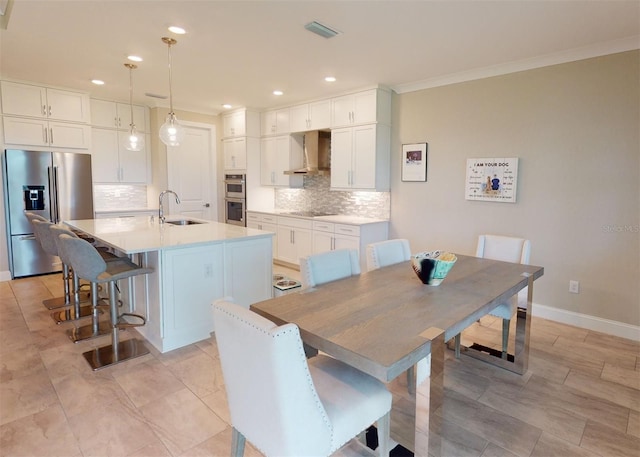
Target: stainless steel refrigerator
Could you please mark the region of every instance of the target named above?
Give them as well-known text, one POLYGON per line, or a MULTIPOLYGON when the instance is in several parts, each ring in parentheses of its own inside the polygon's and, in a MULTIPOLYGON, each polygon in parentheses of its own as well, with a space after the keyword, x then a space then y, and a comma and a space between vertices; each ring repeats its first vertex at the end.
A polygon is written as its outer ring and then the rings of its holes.
POLYGON ((61 271, 60 258, 48 255, 44 252, 33 234, 33 228, 23 213, 29 211, 38 214, 56 223, 66 220, 83 219, 90 219, 94 218, 91 167, 91 155, 81 153, 29 151, 10 149, 4 151, 2 164, 10 270, 13 278, 61 271))

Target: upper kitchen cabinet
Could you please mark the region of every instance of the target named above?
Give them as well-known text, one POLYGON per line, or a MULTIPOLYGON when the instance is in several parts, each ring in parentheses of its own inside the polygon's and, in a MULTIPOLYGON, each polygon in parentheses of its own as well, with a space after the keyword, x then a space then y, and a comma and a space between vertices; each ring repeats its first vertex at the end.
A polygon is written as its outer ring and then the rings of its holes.
POLYGON ((238 138, 227 138, 222 140, 224 160, 224 167, 225 171, 241 172, 245 172, 247 167, 247 156, 252 157, 259 157, 260 140, 258 138, 248 137, 240 137, 238 138))
POLYGON ((247 156, 254 157, 259 157, 259 153, 260 143, 259 139, 260 131, 260 113, 245 109, 240 109, 223 115, 223 137, 222 142, 224 158, 224 165, 225 171, 240 172, 245 172, 247 167, 247 156))
POLYGON ((91 144, 91 128, 87 125, 73 123, 50 121, 32 118, 7 116, 5 115, 3 119, 4 141, 5 145, 13 145, 43 147, 81 149, 88 149, 91 144))
MULTIPOLYGON (((149 156, 147 147, 140 151, 129 151, 124 148, 124 143, 127 133, 123 131, 99 128, 91 128, 92 142, 91 152, 92 156, 93 183, 120 183, 143 184, 148 182, 149 156)), ((149 134, 144 140, 147 146, 150 142, 149 134)))
POLYGON ((223 138, 238 137, 248 136, 251 137, 260 137, 260 113, 245 109, 241 109, 230 113, 223 115, 223 138))
POLYGON ((289 133, 290 129, 289 125, 290 123, 289 108, 267 111, 260 114, 261 120, 261 136, 280 135, 289 133))
MULTIPOLYGON (((91 124, 96 127, 109 128, 124 130, 128 130, 131 123, 131 106, 127 104, 95 99, 90 99, 91 115, 91 124)), ((133 117, 134 123, 139 132, 145 132, 149 131, 147 124, 146 113, 147 109, 143 106, 133 105, 133 117)))
POLYGON ((304 162, 303 155, 303 136, 284 135, 275 137, 266 137, 261 140, 261 185, 266 186, 289 187, 303 187, 303 176, 299 175, 287 175, 283 173, 288 170, 298 169, 302 167, 304 162))
POLYGON ((331 130, 331 188, 341 190, 389 191, 390 182, 390 126, 383 124, 369 124, 358 126, 331 130))
POLYGON ((372 89, 342 96, 331 99, 331 127, 335 128, 365 124, 374 123, 390 124, 391 120, 391 95, 389 91, 384 89, 372 89))
POLYGON ((331 100, 323 100, 319 101, 295 106, 290 108, 290 128, 291 132, 300 132, 323 129, 328 129, 331 125, 331 100))
POLYGON ((3 113, 7 115, 21 116, 70 122, 90 123, 90 103, 88 94, 50 88, 34 85, 2 81, 0 85, 1 89, 3 113))

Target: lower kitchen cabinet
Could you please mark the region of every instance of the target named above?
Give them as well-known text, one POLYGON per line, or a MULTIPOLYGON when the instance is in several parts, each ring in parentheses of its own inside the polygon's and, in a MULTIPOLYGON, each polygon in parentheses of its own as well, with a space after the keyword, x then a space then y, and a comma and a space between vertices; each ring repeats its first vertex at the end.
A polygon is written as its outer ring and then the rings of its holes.
POLYGON ((247 216, 247 226, 253 228, 276 232, 273 251, 275 260, 294 265, 300 265, 299 259, 310 255, 340 249, 354 249, 358 251, 362 271, 366 271, 366 246, 371 243, 388 240, 388 221, 344 216, 334 216, 336 221, 319 220, 315 218, 280 216, 274 214, 248 211, 247 216))
POLYGON ((277 254, 276 259, 285 262, 296 265, 300 264, 299 259, 307 256, 312 253, 312 221, 308 219, 302 219, 279 216, 277 230, 277 254))
MULTIPOLYGON (((247 223, 247 227, 272 232, 277 235, 277 216, 269 214, 265 214, 254 212, 247 211, 246 215, 247 223)), ((273 247, 272 251, 274 255, 277 255, 277 236, 273 236, 273 247)))
POLYGON ((314 254, 341 249, 354 249, 358 251, 360 262, 361 270, 366 272, 366 246, 371 243, 382 241, 388 239, 388 222, 382 221, 358 225, 336 223, 313 220, 313 235, 312 250, 314 254))

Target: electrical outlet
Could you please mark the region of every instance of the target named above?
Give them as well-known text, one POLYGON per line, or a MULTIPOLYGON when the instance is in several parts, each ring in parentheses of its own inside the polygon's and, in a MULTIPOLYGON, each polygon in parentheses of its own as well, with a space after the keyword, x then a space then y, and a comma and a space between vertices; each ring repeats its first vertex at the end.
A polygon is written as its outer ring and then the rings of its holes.
POLYGON ((205 264, 204 267, 204 276, 207 278, 209 278, 213 276, 213 268, 212 264, 205 264))
POLYGON ((569 283, 569 292, 572 293, 578 294, 579 293, 580 285, 579 281, 575 280, 570 280, 569 283))

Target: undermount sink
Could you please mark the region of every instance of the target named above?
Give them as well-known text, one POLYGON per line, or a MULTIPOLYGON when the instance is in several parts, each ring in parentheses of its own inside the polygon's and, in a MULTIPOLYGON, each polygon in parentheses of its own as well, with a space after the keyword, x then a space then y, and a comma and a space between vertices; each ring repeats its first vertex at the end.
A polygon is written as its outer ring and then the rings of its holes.
POLYGON ((182 220, 178 220, 164 221, 168 224, 185 226, 186 225, 191 225, 202 224, 202 222, 200 222, 192 220, 184 219, 180 219, 182 220))

